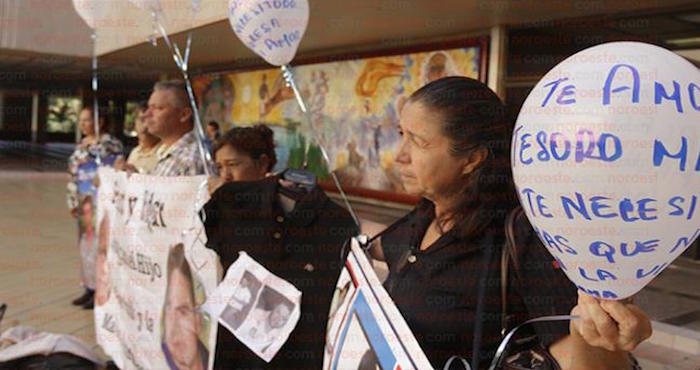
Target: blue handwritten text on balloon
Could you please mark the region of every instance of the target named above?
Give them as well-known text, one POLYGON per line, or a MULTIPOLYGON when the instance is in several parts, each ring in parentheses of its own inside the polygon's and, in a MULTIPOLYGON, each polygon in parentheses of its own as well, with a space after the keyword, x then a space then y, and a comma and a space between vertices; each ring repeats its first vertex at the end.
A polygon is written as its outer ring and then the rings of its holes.
POLYGON ((675 196, 669 199, 668 203, 674 210, 668 213, 669 216, 685 216, 687 220, 691 220, 695 214, 695 210, 698 202, 698 196, 693 195, 687 199, 681 196, 675 196))
POLYGON ((685 250, 699 235, 700 237, 700 228, 698 228, 694 233, 692 236, 684 236, 679 238, 674 246, 670 251, 669 253, 672 254, 676 252, 676 251, 679 247, 683 250, 685 250))
POLYGON ((534 136, 530 133, 524 133, 519 138, 519 152, 518 159, 522 164, 529 165, 536 159, 541 162, 547 162, 551 160, 564 161, 571 157, 572 149, 574 153, 573 158, 576 163, 580 163, 588 159, 609 162, 615 161, 621 157, 623 153, 622 143, 619 137, 610 133, 604 132, 597 136, 593 131, 586 129, 581 129, 576 132, 575 147, 571 145, 571 141, 564 133, 556 132, 549 134, 545 131, 538 131, 534 136), (532 147, 537 151, 534 158, 528 149, 532 147))
POLYGON ((617 277, 612 273, 604 269, 599 268, 595 270, 595 276, 587 274, 585 269, 579 266, 579 273, 581 277, 587 280, 595 282, 609 280, 617 280, 617 277))
POLYGON ((299 41, 301 37, 301 32, 298 30, 296 30, 288 33, 284 33, 282 37, 278 39, 266 39, 264 43, 268 50, 274 50, 280 48, 293 48, 293 43, 299 41))
MULTIPOLYGON (((610 69, 603 88, 603 105, 610 105, 613 94, 621 93, 631 91, 631 102, 636 104, 640 102, 640 75, 637 69, 633 66, 629 64, 616 64, 610 69), (631 73, 632 79, 631 86, 622 84, 615 84, 616 76, 624 71, 631 73)), ((669 102, 673 102, 678 113, 684 113, 683 102, 683 91, 682 86, 678 81, 672 80, 670 84, 657 81, 654 82, 654 105, 660 105, 669 102)), ((700 93, 700 87, 695 83, 690 82, 687 87, 688 99, 690 104, 696 111, 700 111, 697 95, 700 93)))
POLYGON ((597 195, 586 198, 580 193, 575 192, 573 197, 565 196, 560 196, 562 207, 568 219, 574 219, 578 216, 591 221, 593 217, 605 219, 612 218, 619 218, 625 222, 646 221, 651 221, 657 219, 656 210, 654 205, 657 201, 651 198, 643 198, 636 201, 625 198, 619 201, 614 201, 607 197, 597 195))
MULTIPOLYGON (((567 105, 575 103, 576 101, 574 97, 575 93, 575 86, 571 84, 568 84, 563 86, 556 99, 556 103, 560 105, 567 105)), ((561 83, 568 80, 568 76, 554 81, 549 82, 543 85, 543 87, 551 87, 549 91, 541 105, 541 107, 545 107, 554 93, 561 83)))
POLYGON ((568 239, 563 236, 555 234, 551 234, 543 229, 533 226, 536 234, 545 245, 547 247, 550 249, 556 249, 560 253, 567 253, 571 255, 578 255, 577 251, 571 247, 570 247, 568 239))
POLYGON ((537 217, 537 214, 547 218, 551 218, 554 216, 547 211, 548 208, 544 201, 545 201, 545 196, 538 194, 536 194, 534 190, 530 188, 525 188, 520 192, 526 196, 530 211, 533 217, 537 217), (534 197, 535 203, 538 212, 535 212, 535 209, 533 205, 533 195, 534 197))
POLYGON ((584 287, 580 285, 577 285, 577 288, 587 294, 594 297, 601 298, 610 299, 614 299, 619 298, 617 294, 611 291, 607 290, 600 291, 595 289, 589 289, 584 287))
MULTIPOLYGON (((659 245, 659 239, 652 239, 654 240, 640 241, 636 241, 632 243, 622 242, 620 243, 619 256, 627 257, 631 257, 641 253, 653 253, 659 245)), ((615 263, 615 256, 618 250, 613 245, 601 240, 596 240, 589 245, 589 250, 592 255, 600 257, 605 257, 609 263, 615 263)))
MULTIPOLYGON (((688 141, 685 136, 681 136, 680 148, 675 152, 667 147, 661 140, 657 139, 654 140, 653 155, 653 165, 657 167, 661 166, 664 161, 664 157, 678 160, 679 169, 681 172, 685 172, 688 156, 688 141)), ((694 169, 694 171, 700 171, 700 147, 698 147, 698 153, 694 169)))
POLYGON ((669 263, 664 263, 660 265, 654 265, 649 271, 645 272, 643 268, 641 268, 637 269, 636 274, 636 278, 639 279, 645 278, 649 276, 655 276, 659 274, 668 264, 669 263))
POLYGON ((275 18, 273 18, 268 21, 262 23, 259 27, 254 30, 248 35, 248 39, 246 43, 247 43, 249 47, 254 48, 257 42, 265 35, 270 33, 276 28, 280 28, 280 22, 275 18))

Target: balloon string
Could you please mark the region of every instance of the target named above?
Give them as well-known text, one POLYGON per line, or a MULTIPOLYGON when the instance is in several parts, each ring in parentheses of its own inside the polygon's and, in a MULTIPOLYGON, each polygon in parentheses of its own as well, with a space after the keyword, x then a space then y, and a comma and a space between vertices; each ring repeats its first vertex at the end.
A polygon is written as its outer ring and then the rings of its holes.
POLYGON ((191 86, 191 82, 188 73, 188 60, 190 55, 192 32, 189 32, 185 52, 185 58, 183 59, 179 48, 176 43, 171 42, 167 33, 161 22, 158 14, 154 11, 152 15, 156 24, 168 47, 171 52, 176 65, 180 70, 184 79, 193 116, 195 122, 198 150, 201 157, 204 163, 204 169, 207 176, 211 175, 209 165, 211 162, 211 155, 208 150, 205 150, 203 142, 205 136, 199 112, 194 94, 191 86))
POLYGON ((97 142, 96 163, 99 167, 101 164, 101 157, 99 144, 100 140, 99 117, 99 107, 97 94, 98 92, 98 61, 96 51, 97 35, 95 30, 93 28, 93 32, 91 36, 93 42, 92 65, 92 80, 93 102, 93 110, 94 130, 97 142))
MULTIPOLYGON (((293 73, 288 64, 281 66, 283 76, 288 85, 293 91, 297 102, 300 108, 305 115, 311 128, 312 137, 316 142, 320 149, 324 160, 328 168, 330 174, 347 208, 357 227, 360 227, 359 219, 353 209, 334 171, 331 170, 331 166, 330 159, 317 131, 314 126, 302 96, 296 84, 293 73)), ((306 163, 308 152, 308 146, 307 148, 304 161, 306 163)))

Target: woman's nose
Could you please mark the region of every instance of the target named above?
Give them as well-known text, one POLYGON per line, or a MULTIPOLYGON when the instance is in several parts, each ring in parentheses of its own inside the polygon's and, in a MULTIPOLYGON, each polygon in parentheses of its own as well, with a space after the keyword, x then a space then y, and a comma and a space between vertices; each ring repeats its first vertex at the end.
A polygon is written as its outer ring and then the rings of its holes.
POLYGON ((406 149, 406 143, 402 141, 395 155, 394 160, 394 161, 398 163, 405 164, 410 163, 410 157, 406 149))
POLYGON ((224 179, 224 181, 231 181, 233 176, 233 175, 232 171, 225 166, 222 166, 221 170, 220 171, 220 177, 224 179))

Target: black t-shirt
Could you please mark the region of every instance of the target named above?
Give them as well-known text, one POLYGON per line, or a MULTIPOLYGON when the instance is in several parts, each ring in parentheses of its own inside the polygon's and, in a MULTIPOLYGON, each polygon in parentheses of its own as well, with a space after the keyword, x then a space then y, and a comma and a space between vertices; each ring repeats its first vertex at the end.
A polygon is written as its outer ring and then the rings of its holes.
POLYGON ((208 239, 207 246, 217 252, 225 271, 238 257, 238 252, 244 251, 271 272, 293 284, 302 292, 300 320, 287 341, 269 364, 259 358, 222 326, 219 326, 214 369, 321 369, 327 321, 334 288, 343 264, 340 258, 342 246, 351 237, 357 235, 357 228, 348 212, 329 199, 322 190, 316 187, 297 201, 293 210, 285 215, 277 200, 278 177, 271 177, 264 180, 255 182, 235 182, 224 185, 213 194, 211 200, 204 206, 206 217, 205 226, 208 239))
MULTIPOLYGON (((479 368, 488 366, 501 339, 501 316, 502 308, 500 262, 504 236, 503 224, 493 225, 476 238, 462 239, 451 229, 426 250, 419 250, 420 242, 435 216, 433 203, 423 199, 414 210, 389 228, 381 237, 384 254, 390 271, 385 286, 434 367, 441 369, 450 356, 459 355, 472 363, 472 355, 478 346, 479 368)), ((509 272, 508 313, 515 316, 515 324, 537 317, 556 314, 568 314, 576 303, 576 290, 556 264, 547 250, 534 237, 521 244, 519 239, 519 275, 509 272)), ((568 333, 568 324, 535 325, 536 333, 543 344, 547 346, 568 333)))

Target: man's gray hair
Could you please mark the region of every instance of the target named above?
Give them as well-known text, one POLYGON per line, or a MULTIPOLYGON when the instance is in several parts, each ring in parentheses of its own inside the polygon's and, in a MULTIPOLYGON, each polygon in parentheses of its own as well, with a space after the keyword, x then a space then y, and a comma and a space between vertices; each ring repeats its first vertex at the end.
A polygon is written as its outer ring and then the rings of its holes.
POLYGON ((156 91, 162 90, 174 92, 176 107, 181 108, 190 107, 189 98, 186 89, 186 83, 182 80, 166 80, 164 81, 159 81, 154 84, 153 90, 156 91))

